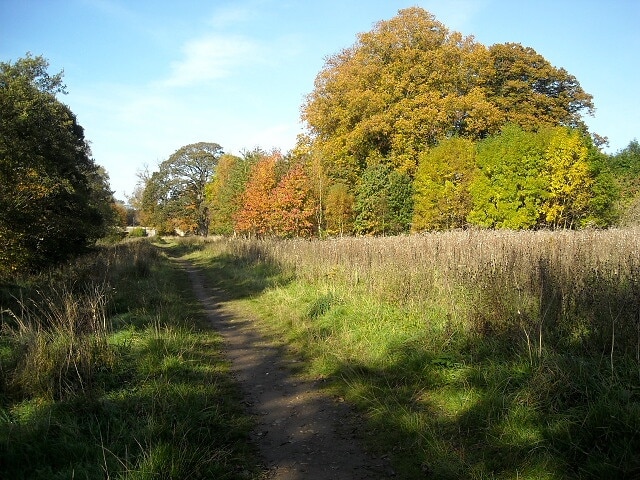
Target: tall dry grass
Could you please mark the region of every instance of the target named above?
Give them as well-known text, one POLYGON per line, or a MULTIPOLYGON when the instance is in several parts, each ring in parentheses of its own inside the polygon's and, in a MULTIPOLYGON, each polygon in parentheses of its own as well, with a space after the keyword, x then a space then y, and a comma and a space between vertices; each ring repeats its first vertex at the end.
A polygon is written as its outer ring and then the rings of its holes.
POLYGON ((258 323, 293 349, 311 375, 324 377, 338 395, 355 404, 361 411, 373 444, 391 457, 400 478, 484 479, 507 478, 638 478, 640 411, 640 295, 640 230, 522 232, 473 230, 388 238, 342 238, 320 241, 216 240, 193 256, 206 271, 212 284, 229 290, 258 316, 258 323))
MULTIPOLYGON (((134 279, 150 275, 150 265, 158 256, 157 250, 144 241, 105 248, 75 260, 63 268, 54 269, 31 279, 31 283, 0 307, 0 335, 11 347, 12 353, 10 361, 2 362, 3 388, 15 395, 28 398, 37 397, 59 400, 82 393, 87 394, 91 392, 96 375, 111 368, 115 361, 116 352, 107 340, 112 331, 110 312, 115 294, 113 286, 116 278, 134 279)), ((126 300, 119 291, 118 298, 126 300)))
POLYGON ((329 289, 337 285, 346 286, 349 292, 371 294, 383 300, 419 309, 434 302, 447 306, 447 321, 468 333, 480 336, 503 336, 525 346, 531 359, 542 356, 547 348, 564 349, 606 356, 611 363, 619 356, 632 357, 640 363, 640 229, 551 231, 526 232, 470 230, 384 238, 339 238, 321 241, 232 240, 224 245, 227 253, 255 262, 272 262, 294 271, 297 278, 314 282, 329 289))

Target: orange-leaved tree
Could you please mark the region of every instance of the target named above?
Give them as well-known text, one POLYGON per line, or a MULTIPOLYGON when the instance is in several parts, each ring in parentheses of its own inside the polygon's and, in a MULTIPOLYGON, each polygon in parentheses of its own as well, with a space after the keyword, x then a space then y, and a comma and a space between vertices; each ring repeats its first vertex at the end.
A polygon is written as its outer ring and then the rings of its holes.
POLYGON ((234 215, 235 225, 235 230, 239 233, 258 236, 262 236, 271 232, 270 214, 271 208, 271 194, 277 183, 277 162, 281 157, 280 152, 275 152, 270 155, 266 156, 259 160, 251 169, 242 198, 242 208, 234 215))
POLYGON ((271 197, 270 227, 273 234, 280 237, 308 237, 313 234, 315 227, 314 222, 316 211, 316 203, 314 199, 310 180, 301 164, 297 164, 286 173, 272 192, 271 197))

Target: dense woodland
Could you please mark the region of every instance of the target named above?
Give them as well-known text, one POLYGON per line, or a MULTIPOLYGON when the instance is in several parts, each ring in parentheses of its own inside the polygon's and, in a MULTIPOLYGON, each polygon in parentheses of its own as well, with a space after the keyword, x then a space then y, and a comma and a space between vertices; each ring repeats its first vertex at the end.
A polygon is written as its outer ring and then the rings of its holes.
POLYGON ((384 235, 471 227, 521 229, 605 227, 637 223, 640 216, 640 147, 636 140, 612 156, 603 152, 607 139, 588 129, 582 116, 594 113, 593 99, 567 70, 552 65, 532 48, 513 43, 488 46, 450 30, 422 8, 402 9, 395 18, 378 22, 370 32, 360 34, 353 45, 327 58, 300 110, 307 130, 290 152, 247 150, 239 156, 227 154, 218 143, 204 142, 183 146, 152 171, 139 172, 140 183, 129 200, 130 210, 112 198, 106 172, 94 162, 84 134, 73 113, 57 96, 66 93, 61 74, 49 75, 45 58, 28 55, 14 63, 0 63, 0 180, 4 188, 0 204, 0 277, 33 270, 64 260, 124 225, 145 225, 166 233, 243 235, 257 237, 323 237, 329 235, 384 235))

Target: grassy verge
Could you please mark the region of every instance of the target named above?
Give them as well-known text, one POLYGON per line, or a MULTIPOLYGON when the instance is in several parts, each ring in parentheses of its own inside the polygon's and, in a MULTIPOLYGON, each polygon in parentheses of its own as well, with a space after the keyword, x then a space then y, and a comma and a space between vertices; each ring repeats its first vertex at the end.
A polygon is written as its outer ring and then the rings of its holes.
POLYGON ((324 242, 216 241, 190 256, 208 270, 210 277, 261 318, 266 329, 286 341, 306 362, 309 374, 326 376, 333 391, 357 405, 366 421, 364 427, 374 448, 393 459, 399 478, 482 479, 507 478, 554 479, 577 478, 637 478, 640 474, 640 390, 638 276, 638 240, 634 232, 530 233, 457 233, 416 238, 352 239, 324 242))
POLYGON ((220 338, 208 329, 184 273, 157 248, 144 240, 104 249, 65 268, 11 289, 11 295, 3 296, 0 339, 0 478, 23 479, 112 479, 257 478, 261 472, 247 434, 252 424, 242 411, 239 394, 229 377, 228 366, 220 355, 220 338))

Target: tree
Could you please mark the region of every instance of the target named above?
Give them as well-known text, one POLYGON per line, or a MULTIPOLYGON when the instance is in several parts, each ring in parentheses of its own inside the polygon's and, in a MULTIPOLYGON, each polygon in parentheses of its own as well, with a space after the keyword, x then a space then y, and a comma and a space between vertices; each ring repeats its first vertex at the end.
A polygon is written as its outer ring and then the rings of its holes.
POLYGON ((355 197, 350 191, 348 186, 343 182, 339 182, 333 184, 329 189, 327 195, 325 212, 327 233, 332 234, 338 234, 341 236, 352 232, 354 219, 354 209, 355 197))
POLYGON ((584 217, 580 218, 577 226, 582 227, 592 226, 593 227, 607 227, 612 225, 619 219, 619 215, 616 209, 616 203, 620 197, 620 192, 609 166, 609 157, 598 149, 592 142, 588 136, 584 136, 586 142, 588 146, 588 154, 587 161, 589 165, 590 174, 593 179, 593 183, 591 187, 591 197, 589 200, 589 207, 584 217))
POLYGON ((269 214, 270 224, 270 231, 276 236, 285 238, 298 237, 310 237, 313 233, 316 208, 309 179, 301 163, 292 167, 283 177, 271 193, 270 198, 271 209, 269 214))
POLYGON ((42 57, 27 56, 13 63, 0 62, 0 175, 1 194, 0 199, 0 276, 8 276, 22 270, 36 270, 63 260, 81 252, 97 239, 105 235, 115 222, 112 193, 109 189, 107 176, 94 162, 82 128, 69 108, 58 100, 56 95, 65 93, 61 72, 52 76, 47 72, 48 62, 42 57))
POLYGON ((303 108, 303 118, 307 123, 318 147, 334 162, 335 177, 353 184, 358 175, 369 164, 386 157, 397 171, 413 174, 417 163, 417 153, 436 142, 438 138, 454 134, 481 136, 496 130, 501 119, 498 111, 485 99, 480 86, 474 83, 488 63, 487 49, 468 38, 450 32, 430 14, 417 7, 399 11, 398 17, 376 24, 373 31, 359 35, 356 45, 329 58, 316 79, 314 91, 309 95, 303 108))
POLYGON ((466 218, 472 207, 472 199, 469 189, 475 175, 476 167, 476 144, 471 140, 458 137, 453 137, 441 141, 437 146, 421 154, 417 173, 414 181, 415 197, 412 228, 414 231, 429 230, 439 230, 465 227, 467 223, 466 218))
POLYGON ((397 234, 409 230, 412 216, 413 202, 413 193, 411 179, 406 175, 390 169, 386 164, 370 165, 362 176, 361 181, 356 189, 354 210, 355 216, 354 229, 357 233, 378 235, 397 234))
POLYGON ((205 191, 210 213, 210 233, 227 235, 234 233, 234 217, 242 205, 242 197, 252 163, 247 154, 243 158, 228 154, 220 157, 213 180, 207 186, 205 191))
POLYGON ((581 118, 582 111, 592 115, 594 108, 591 95, 584 92, 576 78, 568 73, 565 69, 555 67, 532 48, 513 43, 492 45, 489 49, 491 68, 484 71, 487 75, 484 80, 487 88, 488 97, 505 114, 504 121, 519 125, 528 130, 536 130, 543 126, 564 126, 581 129, 586 132, 586 127, 581 118))
POLYGON ((580 221, 588 216, 590 208, 590 203, 593 193, 594 178, 588 161, 589 147, 584 136, 578 131, 565 128, 555 128, 545 152, 545 169, 544 174, 547 178, 548 184, 548 194, 542 207, 545 222, 552 228, 571 228, 577 225, 580 221))
POLYGON ((486 139, 479 144, 477 155, 478 173, 469 188, 473 199, 473 207, 467 218, 470 223, 484 227, 495 228, 526 229, 537 226, 541 213, 541 206, 547 195, 547 182, 543 175, 544 167, 544 155, 546 143, 542 135, 526 131, 515 125, 509 125, 502 130, 501 134, 486 139))
POLYGON ((608 162, 612 173, 619 188, 620 196, 618 208, 621 216, 621 223, 624 225, 636 225, 640 224, 640 143, 634 139, 623 149, 619 151, 610 158, 608 162))
POLYGON ((521 229, 548 227, 555 228, 575 228, 587 226, 605 227, 615 220, 614 202, 618 195, 606 162, 606 156, 597 149, 588 135, 579 130, 562 127, 545 128, 537 132, 528 132, 517 126, 512 125, 503 129, 501 134, 480 142, 477 155, 478 173, 470 187, 474 207, 467 217, 470 223, 485 227, 521 229))
POLYGON ((145 188, 143 205, 156 227, 164 225, 168 222, 176 228, 189 232, 204 236, 208 235, 209 225, 208 205, 205 199, 205 187, 212 179, 219 159, 222 154, 222 147, 216 143, 201 142, 187 145, 179 149, 166 160, 160 164, 158 171, 153 173, 145 188))
POLYGON ((174 206, 175 199, 172 199, 170 187, 165 176, 160 171, 155 171, 147 176, 145 180, 140 201, 140 211, 142 223, 146 226, 153 226, 159 234, 174 234, 177 226, 174 216, 180 214, 174 206))
POLYGON ((592 110, 591 96, 584 92, 575 78, 562 69, 556 68, 531 49, 509 44, 488 48, 469 37, 450 31, 432 15, 418 6, 399 11, 396 17, 376 24, 372 31, 360 34, 354 45, 328 58, 302 108, 302 117, 308 127, 314 149, 327 159, 327 172, 332 178, 354 186, 365 169, 384 160, 399 172, 414 176, 419 154, 444 139, 455 136, 478 140, 499 132, 501 127, 510 122, 534 131, 539 125, 583 126, 579 115, 592 110))
POLYGON ((277 178, 276 174, 277 162, 281 159, 279 155, 275 154, 270 156, 266 156, 259 160, 251 169, 242 198, 242 208, 235 214, 235 228, 238 232, 250 235, 259 236, 270 234, 272 229, 270 220, 271 208, 271 198, 272 192, 277 184, 277 178))

